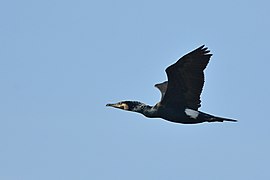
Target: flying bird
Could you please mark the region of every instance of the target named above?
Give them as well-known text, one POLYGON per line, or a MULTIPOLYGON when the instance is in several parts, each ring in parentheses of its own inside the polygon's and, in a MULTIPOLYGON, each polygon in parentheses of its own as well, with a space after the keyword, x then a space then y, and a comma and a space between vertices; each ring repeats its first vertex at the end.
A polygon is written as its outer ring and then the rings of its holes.
POLYGON ((189 124, 193 124, 205 122, 219 122, 228 121, 235 122, 238 120, 220 117, 212 115, 202 112, 198 110, 201 104, 200 96, 203 88, 204 82, 204 70, 209 62, 212 55, 208 49, 208 48, 203 45, 189 53, 180 58, 177 62, 173 64, 166 69, 168 80, 162 83, 156 84, 155 87, 159 89, 161 93, 161 100, 156 105, 152 106, 136 101, 122 101, 117 103, 105 105, 120 109, 140 113, 149 118, 160 118, 176 123, 189 124))

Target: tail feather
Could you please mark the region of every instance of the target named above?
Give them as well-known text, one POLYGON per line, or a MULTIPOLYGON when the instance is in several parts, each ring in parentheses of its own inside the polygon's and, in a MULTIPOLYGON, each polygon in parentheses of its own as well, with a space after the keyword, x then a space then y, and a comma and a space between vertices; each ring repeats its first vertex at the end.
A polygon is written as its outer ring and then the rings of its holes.
POLYGON ((210 118, 209 122, 217 121, 218 122, 228 121, 231 122, 236 122, 238 121, 234 119, 230 119, 221 117, 214 117, 210 118))
POLYGON ((237 120, 233 119, 225 118, 211 115, 206 113, 200 112, 199 117, 200 118, 204 119, 203 120, 203 121, 210 122, 221 122, 226 121, 233 122, 237 122, 237 120))

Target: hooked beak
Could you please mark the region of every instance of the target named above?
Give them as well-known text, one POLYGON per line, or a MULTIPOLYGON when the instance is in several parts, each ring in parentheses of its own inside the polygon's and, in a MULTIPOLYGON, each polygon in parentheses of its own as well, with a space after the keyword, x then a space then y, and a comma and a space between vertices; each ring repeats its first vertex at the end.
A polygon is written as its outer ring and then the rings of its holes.
POLYGON ((121 109, 126 110, 128 110, 129 109, 127 104, 123 103, 118 103, 114 104, 106 104, 106 106, 108 106, 121 109))
POLYGON ((114 104, 106 104, 106 106, 109 106, 114 107, 114 104))

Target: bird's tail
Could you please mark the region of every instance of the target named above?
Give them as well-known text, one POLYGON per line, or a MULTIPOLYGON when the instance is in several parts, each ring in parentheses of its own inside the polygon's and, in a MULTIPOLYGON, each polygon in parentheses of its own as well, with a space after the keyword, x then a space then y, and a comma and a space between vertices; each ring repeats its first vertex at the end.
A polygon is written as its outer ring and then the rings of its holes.
POLYGON ((228 121, 232 122, 236 122, 238 121, 234 119, 222 118, 224 117, 219 117, 213 116, 215 117, 211 117, 209 120, 209 122, 219 122, 228 121))

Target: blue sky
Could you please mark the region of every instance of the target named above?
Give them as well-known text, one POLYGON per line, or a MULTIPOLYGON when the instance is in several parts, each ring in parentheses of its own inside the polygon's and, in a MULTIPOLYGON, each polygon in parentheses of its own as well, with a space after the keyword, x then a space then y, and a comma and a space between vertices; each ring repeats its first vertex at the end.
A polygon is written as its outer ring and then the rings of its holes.
POLYGON ((99 180, 110 179, 114 180, 163 179, 213 180, 242 179, 250 180, 259 179, 270 179, 270 148, 269 91, 270 63, 269 42, 270 22, 269 1, 246 1, 242 0, 216 1, 211 0, 199 1, 125 1, 119 0, 87 1, 83 0, 73 1, 53 0, 43 1, 0 1, 0 143, 0 180, 59 180, 90 179, 99 180), (198 47, 204 43, 214 54, 205 72, 206 80, 202 98, 202 111, 221 116, 238 119, 239 123, 206 123, 198 125, 184 125, 167 122, 161 119, 147 119, 141 115, 105 107, 106 103, 124 100, 138 100, 151 105, 159 101, 160 93, 152 86, 167 79, 164 69, 186 53, 198 47))

